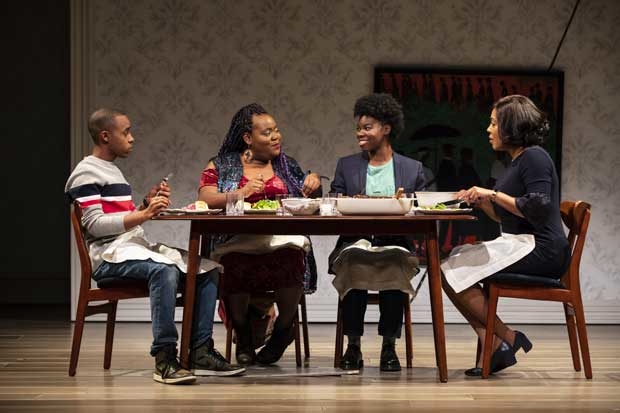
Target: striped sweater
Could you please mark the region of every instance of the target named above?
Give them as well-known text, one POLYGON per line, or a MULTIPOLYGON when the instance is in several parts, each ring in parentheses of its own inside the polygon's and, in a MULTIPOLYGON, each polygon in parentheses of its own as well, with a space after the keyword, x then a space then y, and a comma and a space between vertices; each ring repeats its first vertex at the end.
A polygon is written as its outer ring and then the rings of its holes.
MULTIPOLYGON (((78 200, 83 212, 82 225, 85 230, 85 238, 88 244, 93 270, 97 269, 103 261, 115 263, 131 260, 148 260, 177 266, 183 273, 187 273, 187 252, 158 243, 150 243, 146 238, 143 230, 140 224, 126 231, 123 221, 125 215, 136 209, 132 199, 132 190, 118 167, 112 162, 106 161, 91 155, 84 158, 76 167, 66 183, 65 194, 71 202, 78 200)), ((199 273, 209 273, 217 277, 222 267, 213 260, 201 259, 199 273)))
POLYGON ((132 190, 119 168, 112 162, 91 155, 85 157, 75 168, 68 179, 65 188, 66 195, 70 202, 78 201, 83 211, 82 224, 86 231, 85 237, 89 247, 94 270, 102 263, 101 254, 109 244, 126 231, 123 221, 123 216, 136 209, 132 199, 132 190))

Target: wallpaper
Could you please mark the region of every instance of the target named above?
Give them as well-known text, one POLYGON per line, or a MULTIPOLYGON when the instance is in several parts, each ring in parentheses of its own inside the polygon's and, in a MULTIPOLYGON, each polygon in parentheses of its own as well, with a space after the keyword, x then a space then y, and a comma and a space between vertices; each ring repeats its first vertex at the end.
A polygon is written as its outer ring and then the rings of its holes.
MULTIPOLYGON (((573 1, 559 0, 416 0, 316 0, 210 1, 188 0, 92 0, 86 2, 89 45, 89 110, 106 104, 126 110, 132 120, 136 146, 130 157, 117 162, 134 188, 136 202, 164 176, 172 171, 173 203, 179 207, 194 200, 201 171, 220 146, 234 113, 245 104, 258 101, 274 116, 283 135, 283 151, 297 159, 302 167, 332 177, 338 158, 357 151, 352 110, 355 99, 373 90, 373 66, 390 64, 435 67, 544 69, 549 66, 572 10, 573 1)), ((595 309, 602 305, 620 323, 620 253, 620 222, 618 218, 620 165, 620 118, 617 114, 620 91, 620 31, 620 3, 614 0, 582 1, 553 68, 565 71, 565 91, 562 160, 562 193, 564 199, 585 199, 593 205, 592 220, 582 263, 582 284, 589 318, 601 321, 595 309)), ((326 259, 335 241, 335 237, 313 237, 319 268, 319 291, 309 298, 311 320, 333 320, 337 296, 326 271, 326 259)), ((151 239, 187 248, 188 227, 181 224, 149 223, 146 227, 151 239)), ((414 306, 414 320, 430 320, 424 299, 429 288, 423 286, 414 306)), ((446 302, 447 321, 455 318, 446 302)), ((528 304, 527 311, 535 314, 538 307, 528 304)))

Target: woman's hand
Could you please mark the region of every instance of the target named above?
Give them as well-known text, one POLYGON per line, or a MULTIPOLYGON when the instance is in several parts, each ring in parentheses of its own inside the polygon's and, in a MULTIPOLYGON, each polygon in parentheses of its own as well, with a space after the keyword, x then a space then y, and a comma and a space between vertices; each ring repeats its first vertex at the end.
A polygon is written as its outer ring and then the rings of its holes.
POLYGON ((302 191, 303 197, 307 197, 317 190, 321 184, 320 176, 315 173, 311 173, 306 176, 303 184, 302 191))
POLYGON ((487 201, 488 202, 493 195, 495 191, 488 189, 480 187, 475 186, 468 189, 459 191, 456 196, 459 199, 461 199, 471 205, 476 205, 483 202, 487 201))
POLYGON ((245 199, 255 193, 264 193, 265 189, 265 182, 260 174, 258 177, 250 179, 247 183, 241 190, 245 199))

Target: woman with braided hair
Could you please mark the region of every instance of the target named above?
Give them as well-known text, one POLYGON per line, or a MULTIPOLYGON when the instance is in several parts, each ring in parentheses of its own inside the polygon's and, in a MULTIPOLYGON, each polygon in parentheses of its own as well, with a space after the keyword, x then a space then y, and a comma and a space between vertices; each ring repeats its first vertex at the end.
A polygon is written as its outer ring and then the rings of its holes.
MULTIPOLYGON (((251 364, 256 361, 262 364, 272 364, 279 360, 286 348, 293 340, 293 321, 302 293, 316 290, 316 268, 309 238, 302 236, 271 237, 238 235, 220 237, 215 240, 212 258, 218 261, 226 268, 220 284, 220 290, 225 302, 226 316, 231 318, 236 335, 236 359, 241 364, 251 364), (253 343, 252 337, 261 333, 253 332, 251 320, 253 297, 268 291, 274 291, 278 314, 270 339, 257 355, 254 351, 258 343, 253 343)), ((266 198, 274 199, 277 194, 287 194, 297 197, 310 196, 320 188, 320 176, 314 173, 305 174, 296 161, 285 154, 281 147, 282 136, 273 117, 259 104, 253 103, 241 108, 234 116, 227 134, 217 156, 210 160, 200 178, 199 199, 205 201, 212 208, 224 208, 226 201, 226 193, 233 191, 243 194, 245 201, 252 203, 266 198)))

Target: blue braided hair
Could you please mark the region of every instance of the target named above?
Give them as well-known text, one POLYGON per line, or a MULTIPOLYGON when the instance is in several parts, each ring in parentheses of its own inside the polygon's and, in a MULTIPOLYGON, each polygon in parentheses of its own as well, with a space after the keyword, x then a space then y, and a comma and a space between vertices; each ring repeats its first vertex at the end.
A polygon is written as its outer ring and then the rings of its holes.
MULTIPOLYGON (((253 115, 259 115, 268 114, 265 108, 261 105, 257 103, 252 103, 239 109, 233 117, 227 134, 218 153, 218 157, 230 153, 241 153, 248 147, 242 137, 246 132, 251 134, 253 123, 253 115)), ((272 162, 276 169, 281 175, 281 177, 286 184, 288 189, 296 196, 301 196, 301 186, 291 175, 288 161, 283 149, 281 149, 279 154, 272 162)))

